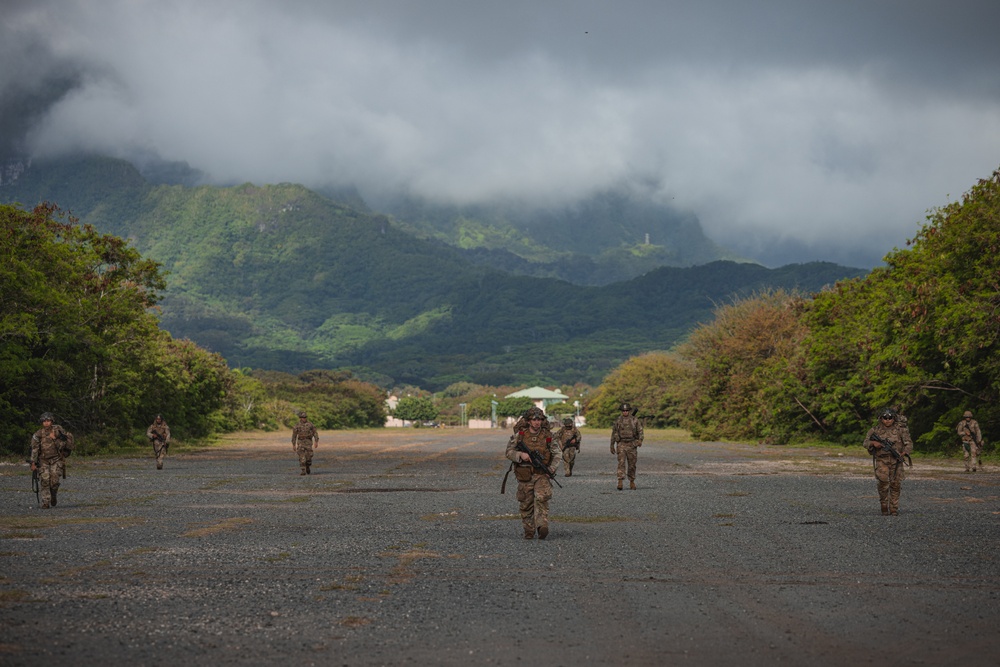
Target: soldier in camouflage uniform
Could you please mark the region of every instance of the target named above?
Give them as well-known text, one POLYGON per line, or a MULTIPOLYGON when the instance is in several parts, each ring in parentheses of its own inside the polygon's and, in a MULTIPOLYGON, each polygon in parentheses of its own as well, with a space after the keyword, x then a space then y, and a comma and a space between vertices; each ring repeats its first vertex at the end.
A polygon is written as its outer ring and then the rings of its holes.
POLYGON ((311 465, 313 454, 313 450, 318 447, 318 433, 313 424, 307 420, 307 415, 303 410, 298 413, 299 419, 299 423, 294 426, 292 433, 292 448, 297 452, 301 468, 300 475, 304 475, 311 474, 311 465))
POLYGON ((158 470, 163 468, 163 464, 168 448, 170 440, 170 431, 167 423, 163 420, 162 416, 158 414, 153 422, 147 430, 146 436, 151 442, 156 460, 156 466, 158 470))
POLYGON ((621 414, 616 420, 612 428, 610 450, 613 455, 617 454, 618 463, 617 474, 617 489, 622 490, 626 472, 630 482, 630 489, 636 489, 635 481, 637 462, 637 448, 642 446, 644 431, 641 421, 631 413, 631 406, 624 402, 621 406, 621 414))
POLYGON ((962 441, 963 453, 966 472, 975 472, 977 469, 977 461, 981 465, 982 436, 978 422, 974 419, 972 411, 965 411, 963 415, 963 419, 959 422, 956 429, 962 441))
POLYGON ((572 418, 565 418, 563 421, 563 426, 556 432, 555 437, 562 451, 562 456, 565 472, 565 476, 571 476, 576 456, 580 448, 581 438, 581 433, 575 426, 572 418))
POLYGON ((906 457, 913 451, 913 443, 907 427, 898 420, 896 412, 890 408, 880 412, 879 422, 866 434, 863 445, 872 455, 882 514, 896 516, 898 512, 901 483, 905 476, 905 467, 902 461, 893 456, 882 443, 873 437, 877 436, 891 443, 893 447, 901 456, 906 457))
POLYGON ((543 462, 554 475, 557 468, 561 454, 558 442, 553 438, 544 414, 540 408, 532 407, 525 414, 527 427, 513 434, 508 443, 505 454, 506 458, 515 463, 514 472, 518 482, 517 498, 521 515, 525 539, 533 539, 536 529, 539 539, 545 539, 549 532, 549 501, 552 496, 552 485, 548 476, 533 467, 529 454, 515 449, 519 443, 539 454, 543 462))
POLYGON ((38 471, 41 496, 41 508, 46 509, 57 505, 57 494, 61 479, 65 477, 65 458, 71 453, 73 446, 73 436, 60 426, 53 423, 54 416, 50 413, 43 413, 40 418, 42 427, 32 435, 30 459, 32 472, 38 471))

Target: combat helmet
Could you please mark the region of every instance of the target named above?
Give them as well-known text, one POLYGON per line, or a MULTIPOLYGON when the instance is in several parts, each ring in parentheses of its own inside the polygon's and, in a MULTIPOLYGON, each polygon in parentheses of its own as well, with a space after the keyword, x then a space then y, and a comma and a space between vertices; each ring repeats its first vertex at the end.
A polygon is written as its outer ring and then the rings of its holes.
POLYGON ((54 415, 50 412, 43 412, 39 418, 39 422, 54 421, 54 415))
POLYGON ((967 410, 966 410, 963 415, 963 418, 971 418, 973 417, 973 413, 971 411, 967 410))
POLYGON ((629 403, 625 402, 623 402, 620 407, 621 412, 622 411, 631 411, 631 407, 629 403))
POLYGON ((301 418, 305 418, 307 417, 307 413, 305 411, 301 411, 301 409, 297 414, 297 416, 301 418))
POLYGON ((878 418, 882 419, 897 420, 897 415, 896 411, 891 408, 884 408, 880 413, 878 418))
POLYGON ((566 426, 573 426, 573 419, 569 417, 567 417, 562 420, 563 425, 566 426))
POLYGON ((547 422, 544 412, 536 406, 528 409, 524 414, 524 420, 529 421, 532 419, 540 419, 547 422))

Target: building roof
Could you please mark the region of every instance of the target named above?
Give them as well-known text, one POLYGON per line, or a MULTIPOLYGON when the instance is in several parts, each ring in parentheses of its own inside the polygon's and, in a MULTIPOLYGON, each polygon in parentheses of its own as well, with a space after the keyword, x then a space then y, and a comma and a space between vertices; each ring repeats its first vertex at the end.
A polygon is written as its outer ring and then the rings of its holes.
POLYGON ((569 398, 568 396, 556 391, 548 390, 542 387, 536 386, 509 394, 504 398, 527 397, 533 400, 545 399, 564 400, 569 398))

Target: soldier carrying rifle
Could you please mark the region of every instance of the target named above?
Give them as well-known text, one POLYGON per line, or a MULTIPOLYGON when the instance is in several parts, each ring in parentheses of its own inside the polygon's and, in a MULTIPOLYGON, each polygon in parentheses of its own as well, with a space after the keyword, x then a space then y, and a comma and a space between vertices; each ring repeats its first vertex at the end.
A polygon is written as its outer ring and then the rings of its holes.
POLYGON ((956 430, 962 441, 963 455, 965 466, 965 472, 976 472, 978 463, 981 467, 981 453, 983 445, 982 436, 978 422, 973 417, 973 412, 966 410, 963 415, 963 419, 958 424, 956 430))
POLYGON ((72 451, 75 442, 72 434, 66 431, 60 426, 53 423, 54 418, 51 413, 45 412, 40 417, 42 428, 35 432, 31 439, 30 463, 33 474, 33 488, 35 483, 34 476, 36 472, 40 489, 40 508, 45 509, 56 506, 58 501, 57 493, 60 485, 60 480, 65 478, 65 459, 72 451))
POLYGON ((905 476, 905 467, 908 463, 910 454, 913 450, 913 443, 907 427, 901 423, 896 412, 891 407, 880 412, 879 421, 866 435, 863 445, 873 457, 873 465, 876 478, 882 514, 896 516, 898 512, 901 483, 905 476))
POLYGON ((146 435, 152 445, 156 461, 156 466, 158 470, 163 468, 163 463, 169 446, 170 438, 170 431, 167 423, 163 420, 162 416, 158 414, 153 422, 147 430, 146 435))

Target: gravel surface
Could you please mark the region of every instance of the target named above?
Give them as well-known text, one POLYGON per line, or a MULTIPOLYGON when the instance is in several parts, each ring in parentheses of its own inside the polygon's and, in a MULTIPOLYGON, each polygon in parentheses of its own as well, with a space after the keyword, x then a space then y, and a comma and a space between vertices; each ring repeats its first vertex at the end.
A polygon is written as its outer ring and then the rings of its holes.
POLYGON ((1000 512, 1000 469, 964 475, 960 461, 918 462, 904 484, 899 517, 881 517, 870 460, 860 447, 853 451, 658 441, 654 431, 639 452, 638 490, 617 491, 607 432, 586 432, 575 474, 554 491, 551 534, 546 541, 522 539, 511 474, 506 495, 499 495, 506 433, 451 428, 322 433, 311 476, 301 477, 286 433, 239 435, 208 451, 169 456, 161 472, 152 459, 71 459, 56 509, 37 510, 27 467, 0 465, 0 624, 0 665, 40 665, 63 659, 78 665, 218 665, 593 664, 996 665, 1000 659, 997 535, 1000 512))

